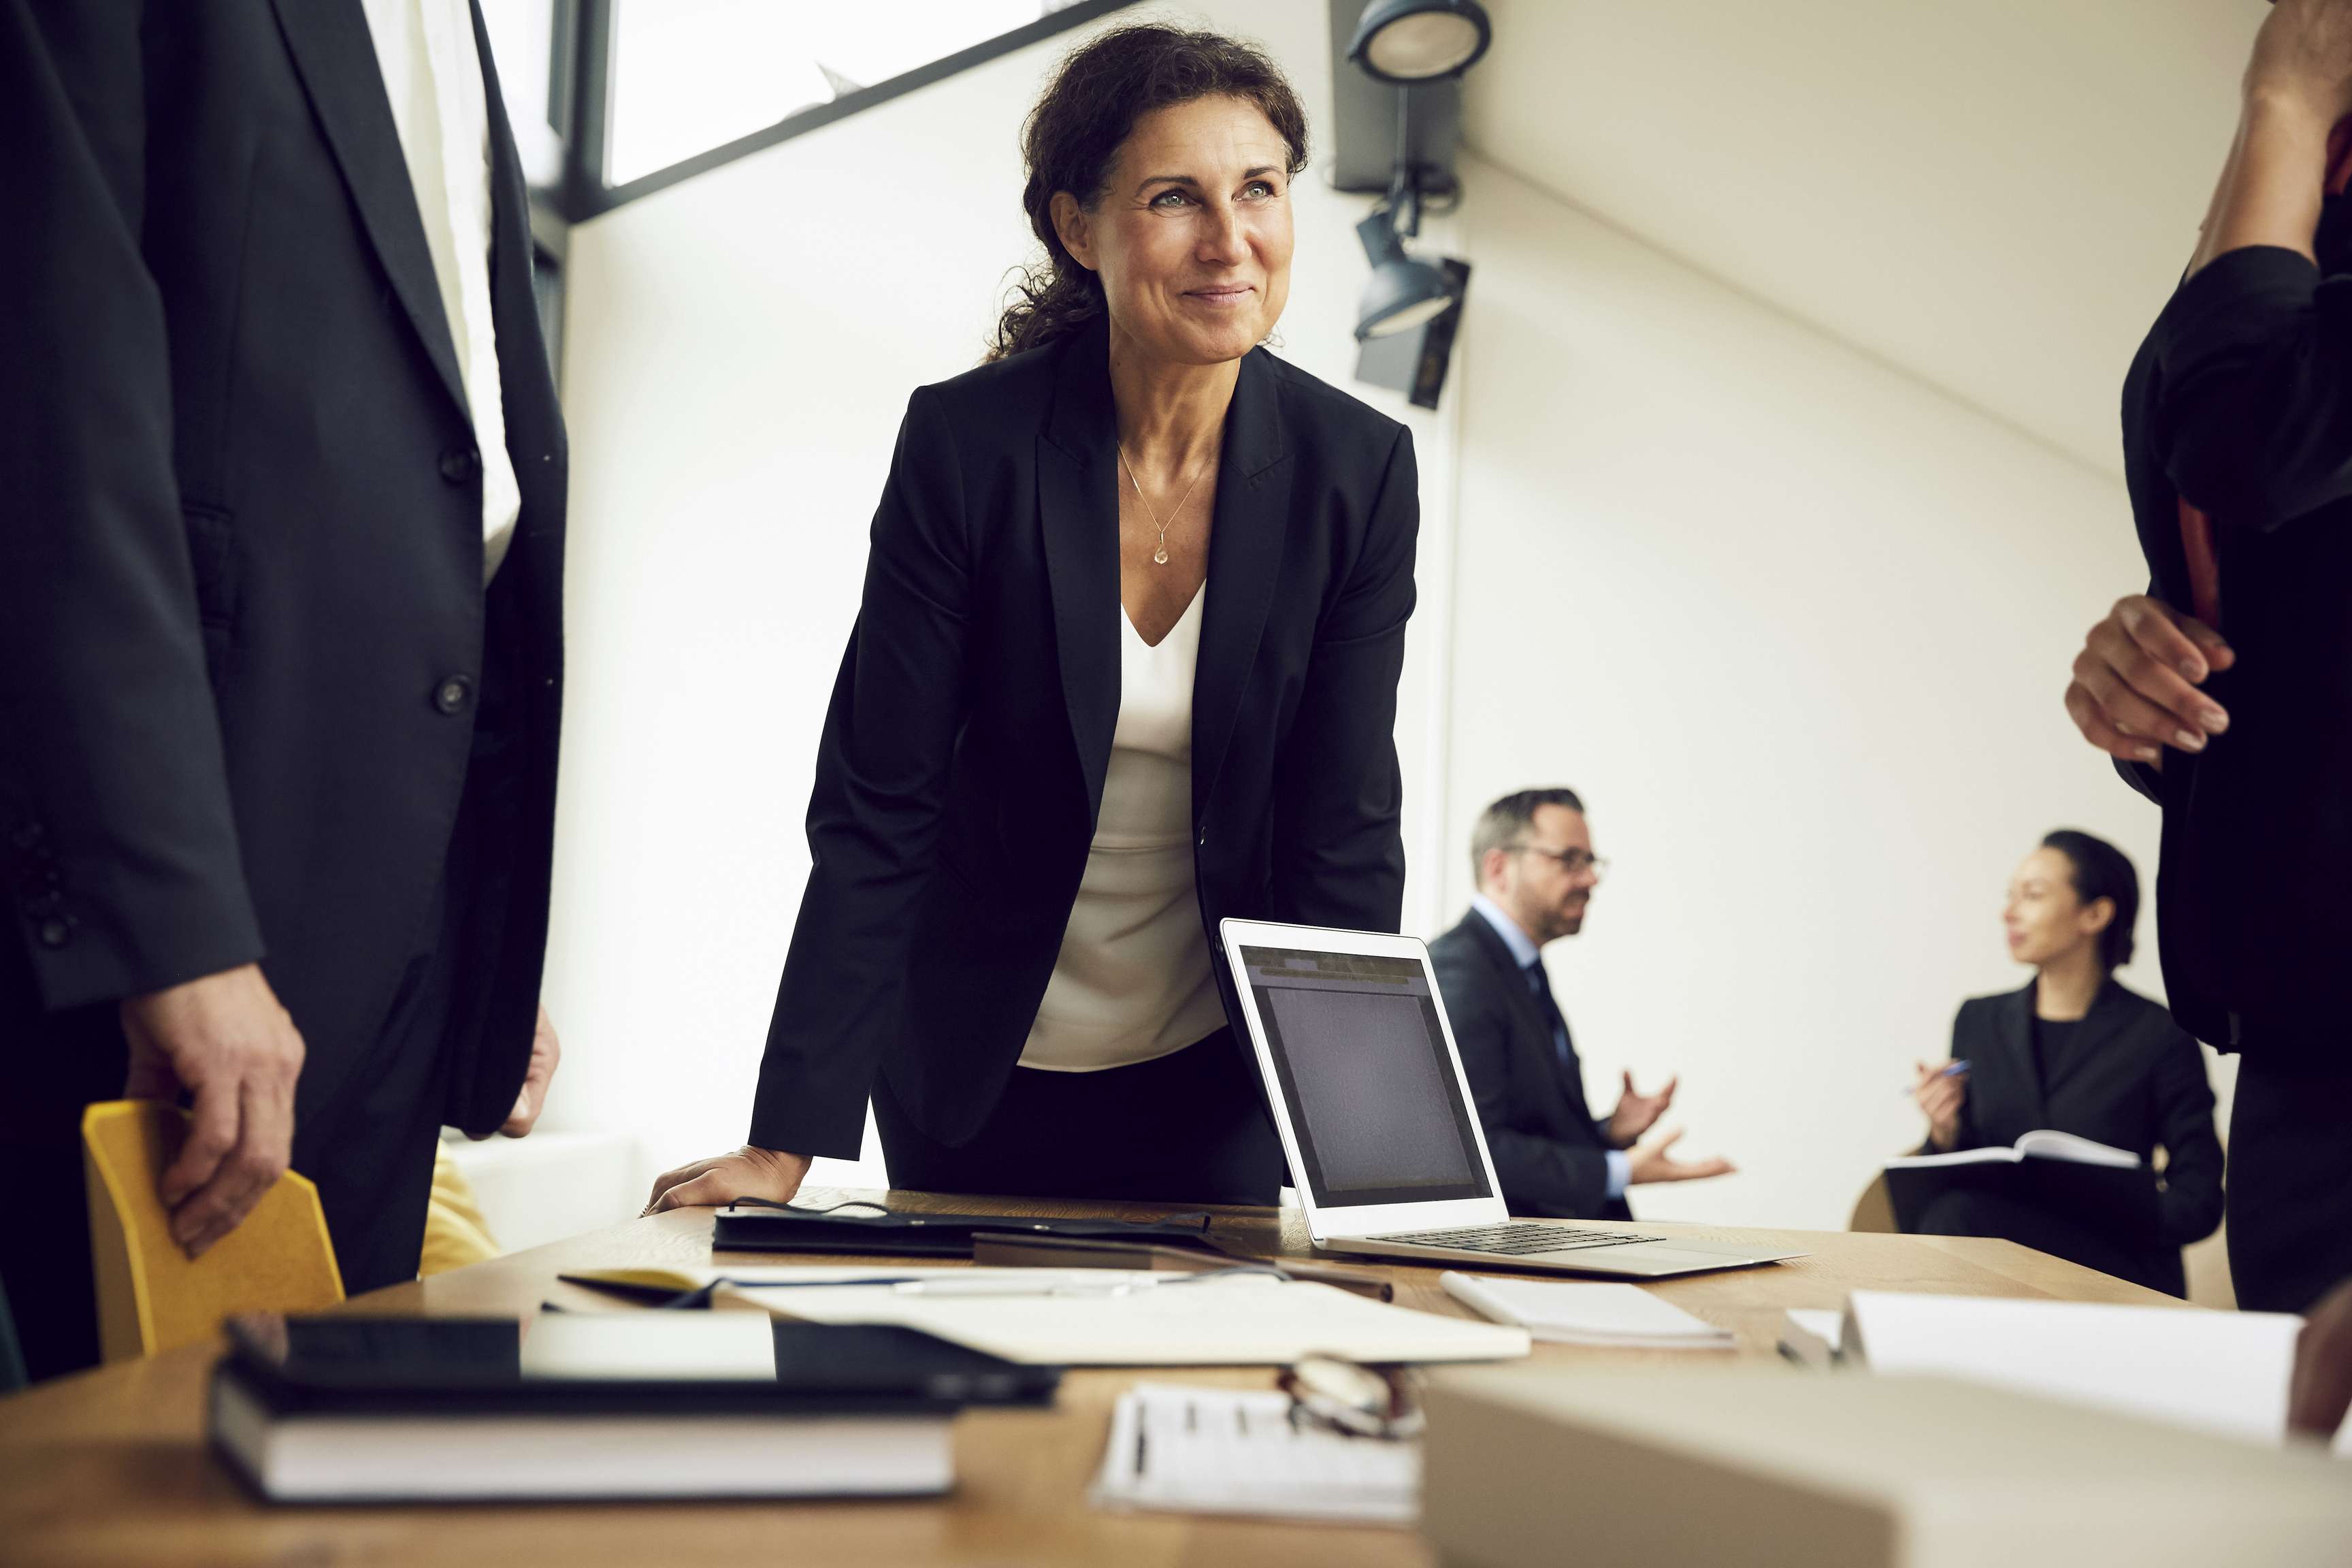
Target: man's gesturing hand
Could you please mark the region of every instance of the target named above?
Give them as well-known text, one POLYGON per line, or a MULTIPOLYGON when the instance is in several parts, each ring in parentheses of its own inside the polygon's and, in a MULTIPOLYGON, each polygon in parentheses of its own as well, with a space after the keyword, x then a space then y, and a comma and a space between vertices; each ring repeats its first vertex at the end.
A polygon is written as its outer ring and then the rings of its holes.
POLYGON ((2161 766, 2162 748, 2168 745, 2197 752, 2229 723, 2225 710, 2196 689, 2213 671, 2230 668, 2235 655, 2217 631, 2155 599, 2135 595, 2118 601, 2107 616, 2090 628, 2064 698, 2066 711, 2090 743, 2119 759, 2161 766))
POLYGON ((644 1214, 648 1215, 680 1206, 718 1206, 748 1197, 784 1204, 797 1192, 811 1165, 811 1157, 745 1145, 731 1154, 697 1161, 667 1172, 656 1179, 644 1214))
POLYGON ((1612 1145, 1622 1150, 1629 1148, 1654 1125, 1670 1106, 1679 1079, 1672 1076, 1656 1094, 1646 1096, 1637 1093, 1629 1070, 1623 1073, 1622 1096, 1607 1122, 1607 1139, 1612 1145))
POLYGON ((1736 1168, 1729 1161, 1720 1158, 1679 1163, 1667 1152, 1684 1134, 1675 1129, 1634 1148, 1629 1153, 1629 1184, 1703 1179, 1733 1173, 1736 1168))
POLYGON ((192 1096, 193 1126, 179 1156, 160 1179, 159 1196, 172 1213, 172 1238, 192 1258, 199 1257, 241 1223, 289 1165, 296 1084, 304 1058, 303 1040, 257 965, 248 964, 123 1001, 119 1013, 131 1052, 124 1097, 176 1102, 184 1090, 192 1096))

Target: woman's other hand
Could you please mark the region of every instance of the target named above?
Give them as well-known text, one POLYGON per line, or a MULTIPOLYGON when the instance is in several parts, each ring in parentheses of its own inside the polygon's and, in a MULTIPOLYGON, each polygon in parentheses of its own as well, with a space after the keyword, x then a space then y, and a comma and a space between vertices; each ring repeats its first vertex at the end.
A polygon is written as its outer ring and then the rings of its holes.
POLYGON ((1918 1076, 1915 1088, 1915 1100, 1929 1124, 1929 1141, 1940 1152, 1950 1152, 1956 1145, 1959 1129, 1959 1119, 1966 1094, 1966 1077, 1947 1070, 1952 1064, 1948 1062, 1932 1067, 1925 1063, 1916 1064, 1918 1076))
POLYGON ((2299 1336, 2292 1385, 2289 1426, 2324 1439, 2338 1431, 2352 1403, 2352 1280, 2346 1280, 2310 1310, 2299 1336))
POLYGON ((719 1206, 748 1197, 782 1204, 790 1200, 798 1191, 812 1163, 809 1156, 745 1146, 730 1154, 693 1162, 663 1173, 655 1183, 644 1215, 682 1206, 719 1206))
POLYGON ((2145 595, 2120 598, 2108 615, 2089 630, 2064 699, 2067 711, 2088 742, 2119 759, 2160 766, 2163 745, 2198 752, 2229 724, 2226 710, 2196 689, 2211 672, 2230 668, 2235 655, 2219 633, 2203 623, 2145 595))

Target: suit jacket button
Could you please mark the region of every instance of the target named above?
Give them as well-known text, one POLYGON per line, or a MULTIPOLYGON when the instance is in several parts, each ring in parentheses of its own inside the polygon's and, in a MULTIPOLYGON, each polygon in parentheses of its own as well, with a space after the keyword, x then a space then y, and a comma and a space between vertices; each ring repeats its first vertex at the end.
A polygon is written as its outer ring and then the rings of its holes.
POLYGON ((65 919, 54 916, 40 921, 37 931, 37 938, 44 946, 53 949, 64 947, 70 939, 70 925, 65 919))
POLYGON ((439 467, 443 479, 453 484, 463 484, 478 473, 481 465, 478 454, 470 448, 452 448, 441 456, 439 467))
POLYGON ((435 689, 432 700, 436 710, 446 715, 455 715, 464 710, 470 701, 474 683, 469 676, 453 675, 446 678, 435 689))

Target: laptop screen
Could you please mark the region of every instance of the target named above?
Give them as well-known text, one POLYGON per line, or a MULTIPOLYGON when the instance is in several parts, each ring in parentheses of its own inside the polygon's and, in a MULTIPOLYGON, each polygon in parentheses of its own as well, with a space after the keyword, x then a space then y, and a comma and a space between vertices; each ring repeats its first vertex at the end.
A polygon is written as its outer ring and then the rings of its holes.
POLYGON ((1483 1198, 1493 1194, 1458 1079, 1450 1059, 1425 964, 1417 959, 1243 945, 1240 952, 1305 1168, 1297 1174, 1318 1205, 1339 1206, 1483 1198))

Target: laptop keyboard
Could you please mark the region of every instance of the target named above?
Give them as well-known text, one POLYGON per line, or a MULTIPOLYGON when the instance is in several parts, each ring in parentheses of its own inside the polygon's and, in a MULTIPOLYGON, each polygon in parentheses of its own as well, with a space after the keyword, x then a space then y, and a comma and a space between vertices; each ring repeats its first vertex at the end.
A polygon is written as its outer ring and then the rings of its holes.
POLYGON ((1663 1237, 1638 1235, 1528 1222, 1510 1222, 1448 1230, 1383 1234, 1376 1239, 1504 1256, 1517 1256, 1665 1240, 1663 1237))

